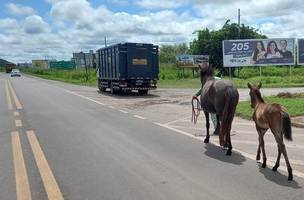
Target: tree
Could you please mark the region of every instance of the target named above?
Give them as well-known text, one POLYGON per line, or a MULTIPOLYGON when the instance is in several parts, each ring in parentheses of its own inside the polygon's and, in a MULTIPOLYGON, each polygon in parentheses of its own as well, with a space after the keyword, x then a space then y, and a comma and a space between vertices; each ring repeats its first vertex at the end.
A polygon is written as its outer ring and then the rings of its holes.
POLYGON ((189 50, 189 48, 186 43, 181 43, 183 44, 167 45, 162 45, 160 48, 160 62, 163 63, 175 63, 176 61, 176 55, 185 54, 187 54, 189 50))
POLYGON ((221 29, 217 30, 211 31, 207 28, 200 30, 194 32, 197 33, 197 38, 193 40, 190 44, 190 50, 191 54, 209 55, 209 61, 212 66, 219 69, 223 72, 225 71, 223 68, 222 42, 223 40, 244 39, 255 39, 262 38, 260 39, 268 38, 264 35, 258 33, 258 30, 252 27, 246 26, 243 23, 240 27, 240 38, 239 35, 239 26, 235 23, 229 24, 230 20, 227 20, 221 29))

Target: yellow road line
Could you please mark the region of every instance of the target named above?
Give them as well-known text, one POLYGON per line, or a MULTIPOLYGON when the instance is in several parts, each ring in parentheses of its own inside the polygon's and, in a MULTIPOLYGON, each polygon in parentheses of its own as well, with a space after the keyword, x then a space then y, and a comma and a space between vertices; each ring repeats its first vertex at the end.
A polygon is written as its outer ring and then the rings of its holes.
POLYGON ((58 185, 52 172, 50 168, 42 150, 40 146, 34 131, 27 131, 26 133, 35 158, 35 160, 39 170, 47 195, 49 200, 63 200, 63 197, 58 185))
POLYGON ((17 109, 22 109, 22 106, 13 88, 9 80, 8 81, 8 85, 13 97, 13 98, 15 102, 15 106, 16 104, 17 109))
POLYGON ((22 121, 20 120, 15 120, 15 123, 16 127, 22 127, 22 121))
POLYGON ((14 162, 15 176, 16 182, 17 200, 31 200, 31 194, 25 165, 20 141, 19 134, 18 132, 12 132, 11 135, 12 139, 12 143, 14 162))
POLYGON ((8 109, 11 110, 13 109, 11 97, 9 91, 8 85, 8 81, 6 79, 5 84, 6 98, 7 99, 8 109))

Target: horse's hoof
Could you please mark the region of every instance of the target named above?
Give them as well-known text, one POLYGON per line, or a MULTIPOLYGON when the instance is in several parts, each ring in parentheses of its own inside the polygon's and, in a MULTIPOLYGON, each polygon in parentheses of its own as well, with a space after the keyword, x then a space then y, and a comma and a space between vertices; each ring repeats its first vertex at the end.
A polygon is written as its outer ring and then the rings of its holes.
POLYGON ((256 158, 257 161, 261 160, 260 159, 260 155, 257 155, 256 158))
POLYGON ((292 181, 293 180, 292 169, 290 169, 292 168, 288 169, 288 181, 292 181))
POLYGON ((204 143, 209 143, 209 138, 205 138, 204 143))
POLYGON ((280 166, 276 165, 272 168, 272 171, 277 171, 277 168, 280 166))
POLYGON ((293 179, 293 175, 291 173, 288 177, 288 181, 292 181, 293 179))
POLYGON ((232 152, 229 148, 226 153, 227 156, 231 156, 232 154, 232 152))
POLYGON ((214 135, 219 135, 219 132, 218 131, 214 131, 213 134, 214 135))
POLYGON ((266 168, 266 163, 263 163, 261 167, 264 168, 266 168))

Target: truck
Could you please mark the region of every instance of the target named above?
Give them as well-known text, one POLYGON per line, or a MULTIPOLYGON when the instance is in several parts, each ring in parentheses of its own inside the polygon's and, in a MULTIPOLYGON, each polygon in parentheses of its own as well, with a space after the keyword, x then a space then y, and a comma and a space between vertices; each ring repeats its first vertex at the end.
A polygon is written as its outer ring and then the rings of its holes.
POLYGON ((6 73, 11 73, 12 69, 13 69, 17 66, 16 65, 12 63, 9 63, 5 64, 5 69, 6 73))
POLYGON ((96 54, 97 58, 98 76, 98 87, 101 92, 105 92, 108 88, 112 94, 116 93, 125 92, 136 90, 141 94, 147 94, 149 90, 156 89, 157 79, 158 81, 159 65, 159 55, 158 46, 156 45, 144 43, 121 43, 99 49, 96 54))

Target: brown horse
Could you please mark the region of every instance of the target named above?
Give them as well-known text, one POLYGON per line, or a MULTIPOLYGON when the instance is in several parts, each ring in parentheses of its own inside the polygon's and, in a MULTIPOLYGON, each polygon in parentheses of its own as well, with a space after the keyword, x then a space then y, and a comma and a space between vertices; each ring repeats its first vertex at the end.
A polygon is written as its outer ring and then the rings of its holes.
POLYGON ((215 133, 219 133, 219 137, 220 145, 228 148, 226 155, 231 155, 232 151, 232 147, 230 135, 231 127, 239 97, 239 94, 236 88, 231 81, 225 80, 215 80, 213 76, 213 70, 209 66, 208 62, 199 63, 201 80, 202 87, 201 100, 201 106, 204 112, 206 118, 206 122, 207 134, 204 142, 208 143, 210 138, 209 131, 210 124, 209 123, 209 113, 216 113, 217 117, 217 124, 216 128, 215 133))
POLYGON ((254 108, 253 119, 255 121, 256 127, 259 137, 259 144, 257 152, 256 160, 260 160, 260 153, 262 148, 263 157, 263 161, 262 168, 266 168, 266 162, 267 158, 266 158, 264 141, 263 137, 266 132, 269 128, 272 132, 278 145, 278 153, 277 160, 274 167, 271 170, 276 171, 280 164, 280 157, 282 152, 286 162, 288 173, 288 180, 293 180, 292 170, 287 156, 287 152, 283 140, 283 134, 287 140, 292 140, 291 124, 289 115, 286 110, 282 105, 278 104, 266 104, 263 99, 259 90, 262 84, 261 83, 257 86, 249 84, 248 82, 248 86, 250 90, 251 103, 251 107, 254 108))

